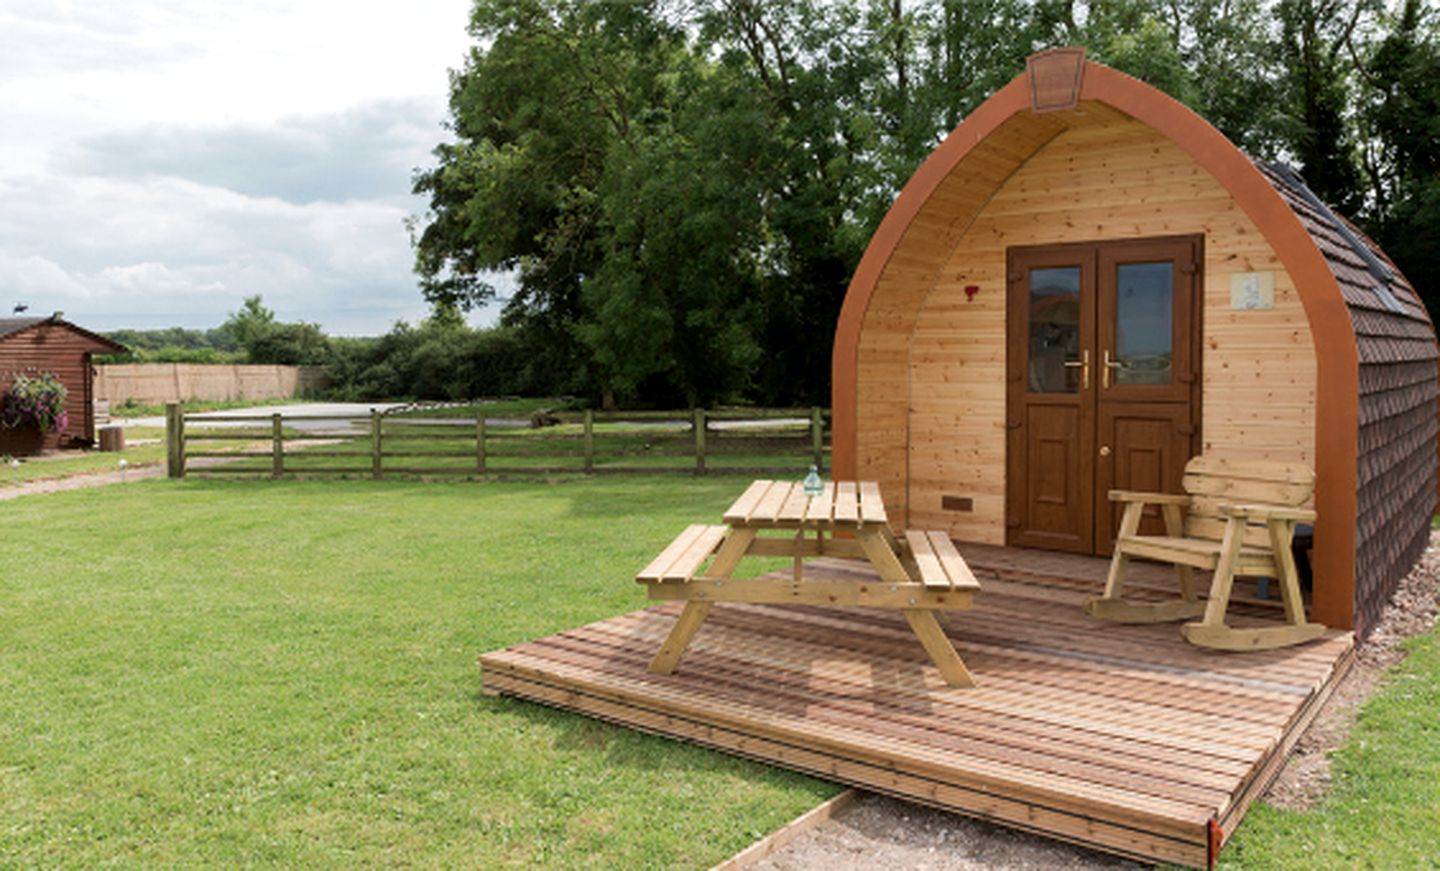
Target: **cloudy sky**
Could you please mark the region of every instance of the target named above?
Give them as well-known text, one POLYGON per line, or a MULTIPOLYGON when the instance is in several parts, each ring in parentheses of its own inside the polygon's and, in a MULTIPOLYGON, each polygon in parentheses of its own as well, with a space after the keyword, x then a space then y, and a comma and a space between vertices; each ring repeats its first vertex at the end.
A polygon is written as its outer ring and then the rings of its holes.
POLYGON ((0 0, 0 318, 22 302, 36 315, 63 309, 69 319, 93 329, 216 326, 249 295, 260 293, 280 319, 314 321, 336 335, 384 333, 397 319, 417 320, 426 314, 414 277, 405 217, 424 211, 424 202, 408 193, 413 170, 430 165, 430 151, 445 134, 447 71, 464 63, 469 0, 345 3, 322 0, 232 0, 220 4, 178 0, 0 0))

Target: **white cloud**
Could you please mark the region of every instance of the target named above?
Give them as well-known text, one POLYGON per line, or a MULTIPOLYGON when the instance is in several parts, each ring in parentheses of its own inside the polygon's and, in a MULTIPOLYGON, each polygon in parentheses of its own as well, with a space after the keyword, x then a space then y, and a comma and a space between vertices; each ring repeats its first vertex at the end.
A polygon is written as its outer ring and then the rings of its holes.
POLYGON ((256 197, 173 178, 142 182, 81 178, 0 182, 0 233, 6 256, 0 263, 0 291, 32 305, 32 310, 64 309, 80 322, 97 329, 161 325, 214 326, 247 295, 261 294, 282 319, 315 321, 334 331, 382 332, 397 318, 418 319, 425 311, 411 272, 404 208, 378 201, 295 204, 272 197, 256 197))
MULTIPOLYGON (((33 254, 17 255, 0 248, 0 306, 0 317, 9 314, 12 305, 28 304, 31 298, 62 299, 83 299, 89 295, 83 283, 77 281, 55 262, 33 254)), ((31 310, 40 311, 33 304, 31 310)))
POLYGON ((381 198, 409 204, 410 177, 414 168, 428 162, 429 154, 442 132, 438 119, 444 117, 445 107, 438 98, 372 102, 339 113, 284 118, 275 122, 203 127, 155 125, 96 134, 58 151, 57 168, 66 172, 127 179, 179 178, 255 196, 272 196, 298 204, 323 200, 338 202, 381 198))
POLYGON ((403 219, 425 205, 408 193, 412 170, 430 164, 429 150, 442 138, 448 68, 462 65, 469 0, 432 0, 400 4, 343 4, 310 0, 213 4, 160 0, 102 3, 2 1, 0 9, 0 212, 0 307, 11 296, 38 311, 60 309, 91 328, 216 325, 247 296, 259 292, 282 319, 311 319, 338 333, 376 333, 398 320, 424 317, 403 219))

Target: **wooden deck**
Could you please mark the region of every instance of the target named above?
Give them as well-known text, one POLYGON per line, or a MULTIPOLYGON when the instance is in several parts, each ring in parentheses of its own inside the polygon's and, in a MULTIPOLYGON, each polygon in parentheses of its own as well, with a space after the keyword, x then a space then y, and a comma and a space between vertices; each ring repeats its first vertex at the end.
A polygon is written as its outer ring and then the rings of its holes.
MULTIPOLYGON (((485 690, 529 699, 1129 857, 1207 867, 1271 778, 1352 659, 1352 636, 1339 631, 1299 648, 1233 655, 1197 649, 1184 642, 1176 625, 1119 626, 1088 618, 1079 606, 1104 576, 1097 560, 961 545, 983 586, 972 611, 945 616, 947 632, 976 677, 978 689, 947 688, 899 613, 862 609, 748 605, 717 605, 674 675, 652 675, 645 668, 679 612, 679 602, 637 611, 481 657, 485 690)), ((1157 570, 1149 577, 1157 589, 1166 585, 1168 573, 1157 570)), ((829 567, 865 576, 863 567, 829 567)), ((1265 620, 1263 605, 1251 619, 1265 620)))

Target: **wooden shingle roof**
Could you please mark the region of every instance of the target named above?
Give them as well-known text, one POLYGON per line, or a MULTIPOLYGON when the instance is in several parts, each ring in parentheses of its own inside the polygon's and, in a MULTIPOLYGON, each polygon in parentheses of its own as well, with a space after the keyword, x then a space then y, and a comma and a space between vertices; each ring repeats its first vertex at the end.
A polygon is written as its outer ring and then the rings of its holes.
POLYGON ((1415 289, 1373 241, 1334 211, 1315 207, 1284 171, 1265 163, 1256 164, 1293 210, 1329 264, 1351 316, 1359 362, 1356 552, 1357 591, 1356 622, 1362 633, 1378 619, 1398 580, 1424 549, 1430 528, 1397 522, 1400 518, 1426 515, 1435 506, 1437 494, 1436 465, 1437 437, 1440 433, 1437 403, 1440 399, 1440 352, 1431 320, 1415 289), (1389 281, 1379 281, 1342 231, 1342 226, 1392 273, 1389 281), (1410 531, 1397 537, 1399 529, 1410 531))

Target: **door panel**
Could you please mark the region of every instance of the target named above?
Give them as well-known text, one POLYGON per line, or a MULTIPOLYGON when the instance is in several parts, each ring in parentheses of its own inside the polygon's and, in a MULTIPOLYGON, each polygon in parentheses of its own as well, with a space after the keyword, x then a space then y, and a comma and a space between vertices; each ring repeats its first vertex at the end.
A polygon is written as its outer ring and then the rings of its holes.
POLYGON ((1089 553, 1091 542, 1093 499, 1091 488, 1092 473, 1075 436, 1079 428, 1080 408, 1076 403, 1051 405, 1034 403, 1027 408, 1025 474, 1023 498, 1028 507, 1022 540, 1025 545, 1089 553))
MULTIPOLYGON (((1009 249, 1007 335, 1007 543, 1108 555, 1120 517, 1107 498, 1111 488, 1178 492, 1184 464, 1196 446, 1199 429, 1199 269, 1202 237, 1161 238, 1009 249)), ((1152 509, 1141 528, 1148 532, 1163 532, 1159 512, 1152 509)))
MULTIPOLYGON (((1122 508, 1108 501, 1108 489, 1179 493, 1184 466, 1192 454, 1190 437, 1187 432, 1189 421, 1188 403, 1148 404, 1114 402, 1101 404, 1099 419, 1099 442, 1110 449, 1108 455, 1101 457, 1097 472, 1106 486, 1107 499, 1097 505, 1096 525, 1098 536, 1095 552, 1107 554, 1112 550, 1122 508)), ((1148 505, 1140 528, 1143 534, 1163 535, 1165 531, 1159 508, 1148 505)))
POLYGON ((1093 361, 1094 259, 1083 246, 1058 246, 1012 256, 1007 338, 1007 540, 1020 545, 1089 553, 1093 546, 1094 476, 1094 400, 1093 361))

